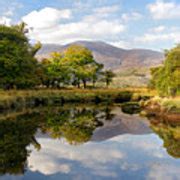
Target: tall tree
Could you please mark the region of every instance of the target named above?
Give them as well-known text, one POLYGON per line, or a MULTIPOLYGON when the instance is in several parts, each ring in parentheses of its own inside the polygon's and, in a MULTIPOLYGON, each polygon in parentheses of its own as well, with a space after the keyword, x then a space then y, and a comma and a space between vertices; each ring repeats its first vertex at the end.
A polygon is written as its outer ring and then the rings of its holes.
POLYGON ((29 44, 28 39, 26 36, 26 32, 25 25, 23 22, 22 24, 10 27, 4 26, 5 25, 0 25, 0 87, 7 89, 10 89, 15 87, 20 88, 29 88, 34 86, 38 83, 39 79, 36 75, 36 68, 38 63, 36 59, 34 57, 35 53, 39 50, 41 46, 40 43, 39 43, 33 47, 29 44))

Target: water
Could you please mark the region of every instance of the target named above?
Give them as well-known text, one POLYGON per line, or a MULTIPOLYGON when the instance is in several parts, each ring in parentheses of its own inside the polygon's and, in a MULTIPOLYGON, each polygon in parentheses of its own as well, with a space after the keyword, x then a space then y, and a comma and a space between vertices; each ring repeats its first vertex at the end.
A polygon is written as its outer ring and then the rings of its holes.
POLYGON ((1 114, 0 119, 0 179, 6 180, 23 179, 33 180, 54 179, 95 180, 108 179, 121 179, 126 180, 130 179, 137 180, 145 179, 149 180, 154 179, 161 180, 176 180, 180 179, 180 126, 174 123, 160 123, 156 120, 150 121, 137 115, 124 114, 119 106, 97 106, 67 105, 63 107, 40 108, 31 110, 24 110, 24 112, 14 112, 7 114, 1 114))

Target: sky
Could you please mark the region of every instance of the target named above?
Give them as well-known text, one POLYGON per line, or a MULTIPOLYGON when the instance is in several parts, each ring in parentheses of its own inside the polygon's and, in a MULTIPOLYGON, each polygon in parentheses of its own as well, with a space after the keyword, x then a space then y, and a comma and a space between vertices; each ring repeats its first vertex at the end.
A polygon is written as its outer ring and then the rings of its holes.
POLYGON ((152 49, 162 51, 171 48, 180 42, 180 0, 0 0, 0 24, 4 24, 8 25, 20 23, 22 21, 26 23, 29 30, 29 38, 32 42, 37 41, 44 43, 65 44, 79 40, 103 41, 121 48, 141 48, 152 49))

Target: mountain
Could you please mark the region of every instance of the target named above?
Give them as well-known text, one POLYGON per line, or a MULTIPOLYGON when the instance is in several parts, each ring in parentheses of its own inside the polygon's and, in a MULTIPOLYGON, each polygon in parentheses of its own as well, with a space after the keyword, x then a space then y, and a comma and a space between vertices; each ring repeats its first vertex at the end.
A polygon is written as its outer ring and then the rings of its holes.
POLYGON ((114 116, 110 121, 104 120, 100 120, 103 122, 103 126, 101 126, 95 129, 91 138, 91 141, 100 142, 100 141, 104 141, 110 139, 114 137, 118 137, 118 136, 126 134, 137 135, 143 135, 152 133, 152 132, 149 127, 149 121, 146 119, 142 120, 138 115, 131 115, 123 113, 120 108, 114 108, 112 112, 113 112, 114 116))
POLYGON ((62 52, 63 51, 69 46, 74 44, 81 45, 86 47, 92 51, 95 59, 98 62, 104 64, 105 69, 110 69, 114 71, 117 74, 112 84, 113 87, 138 87, 147 86, 148 83, 150 78, 150 70, 149 72, 150 67, 156 66, 161 64, 164 58, 163 53, 156 51, 145 49, 129 49, 129 50, 116 47, 111 45, 104 42, 96 41, 95 42, 91 41, 76 41, 76 42, 62 46, 63 45, 49 44, 44 44, 41 50, 38 52, 37 57, 39 59, 45 58, 49 57, 50 53, 54 51, 58 51, 62 52))
POLYGON ((128 50, 116 47, 111 45, 104 42, 98 41, 92 42, 94 41, 76 41, 76 42, 65 45, 64 46, 55 44, 44 44, 41 50, 38 52, 37 57, 40 59, 45 57, 49 57, 49 54, 54 51, 63 51, 69 46, 75 44, 84 46, 91 50, 97 62, 104 64, 105 68, 116 70, 123 68, 140 67, 149 67, 158 65, 162 63, 163 59, 164 58, 162 53, 160 52, 155 51, 146 49, 132 49, 128 50))

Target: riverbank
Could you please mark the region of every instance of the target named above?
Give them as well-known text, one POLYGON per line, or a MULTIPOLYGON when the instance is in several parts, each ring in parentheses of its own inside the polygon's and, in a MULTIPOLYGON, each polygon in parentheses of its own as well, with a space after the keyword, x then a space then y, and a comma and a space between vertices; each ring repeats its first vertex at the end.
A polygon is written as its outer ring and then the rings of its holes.
POLYGON ((180 96, 172 98, 166 98, 168 97, 163 98, 156 96, 146 101, 142 101, 141 103, 141 107, 144 109, 144 113, 148 116, 154 118, 152 117, 156 117, 156 119, 168 121, 175 122, 180 122, 180 96))
POLYGON ((132 101, 138 101, 147 99, 153 96, 153 92, 151 92, 146 89, 143 89, 140 88, 136 89, 96 89, 92 90, 76 89, 53 90, 52 89, 36 90, 28 90, 20 91, 16 90, 8 91, 0 91, 0 110, 15 109, 17 109, 27 107, 35 107, 41 105, 60 105, 66 103, 91 103, 89 102, 98 103, 120 103, 132 101))
POLYGON ((51 89, 31 90, 24 90, 0 91, 0 111, 2 112, 12 110, 20 110, 24 108, 32 108, 40 106, 51 106, 55 105, 59 106, 68 103, 83 103, 81 104, 92 103, 96 104, 103 103, 109 104, 118 103, 123 103, 122 108, 123 112, 131 114, 136 113, 142 112, 145 116, 154 117, 157 119, 163 119, 173 121, 180 121, 180 97, 172 98, 161 98, 156 96, 156 92, 143 88, 136 88, 132 89, 126 88, 128 89, 85 89, 87 90, 81 89, 71 89, 55 90, 51 89))

